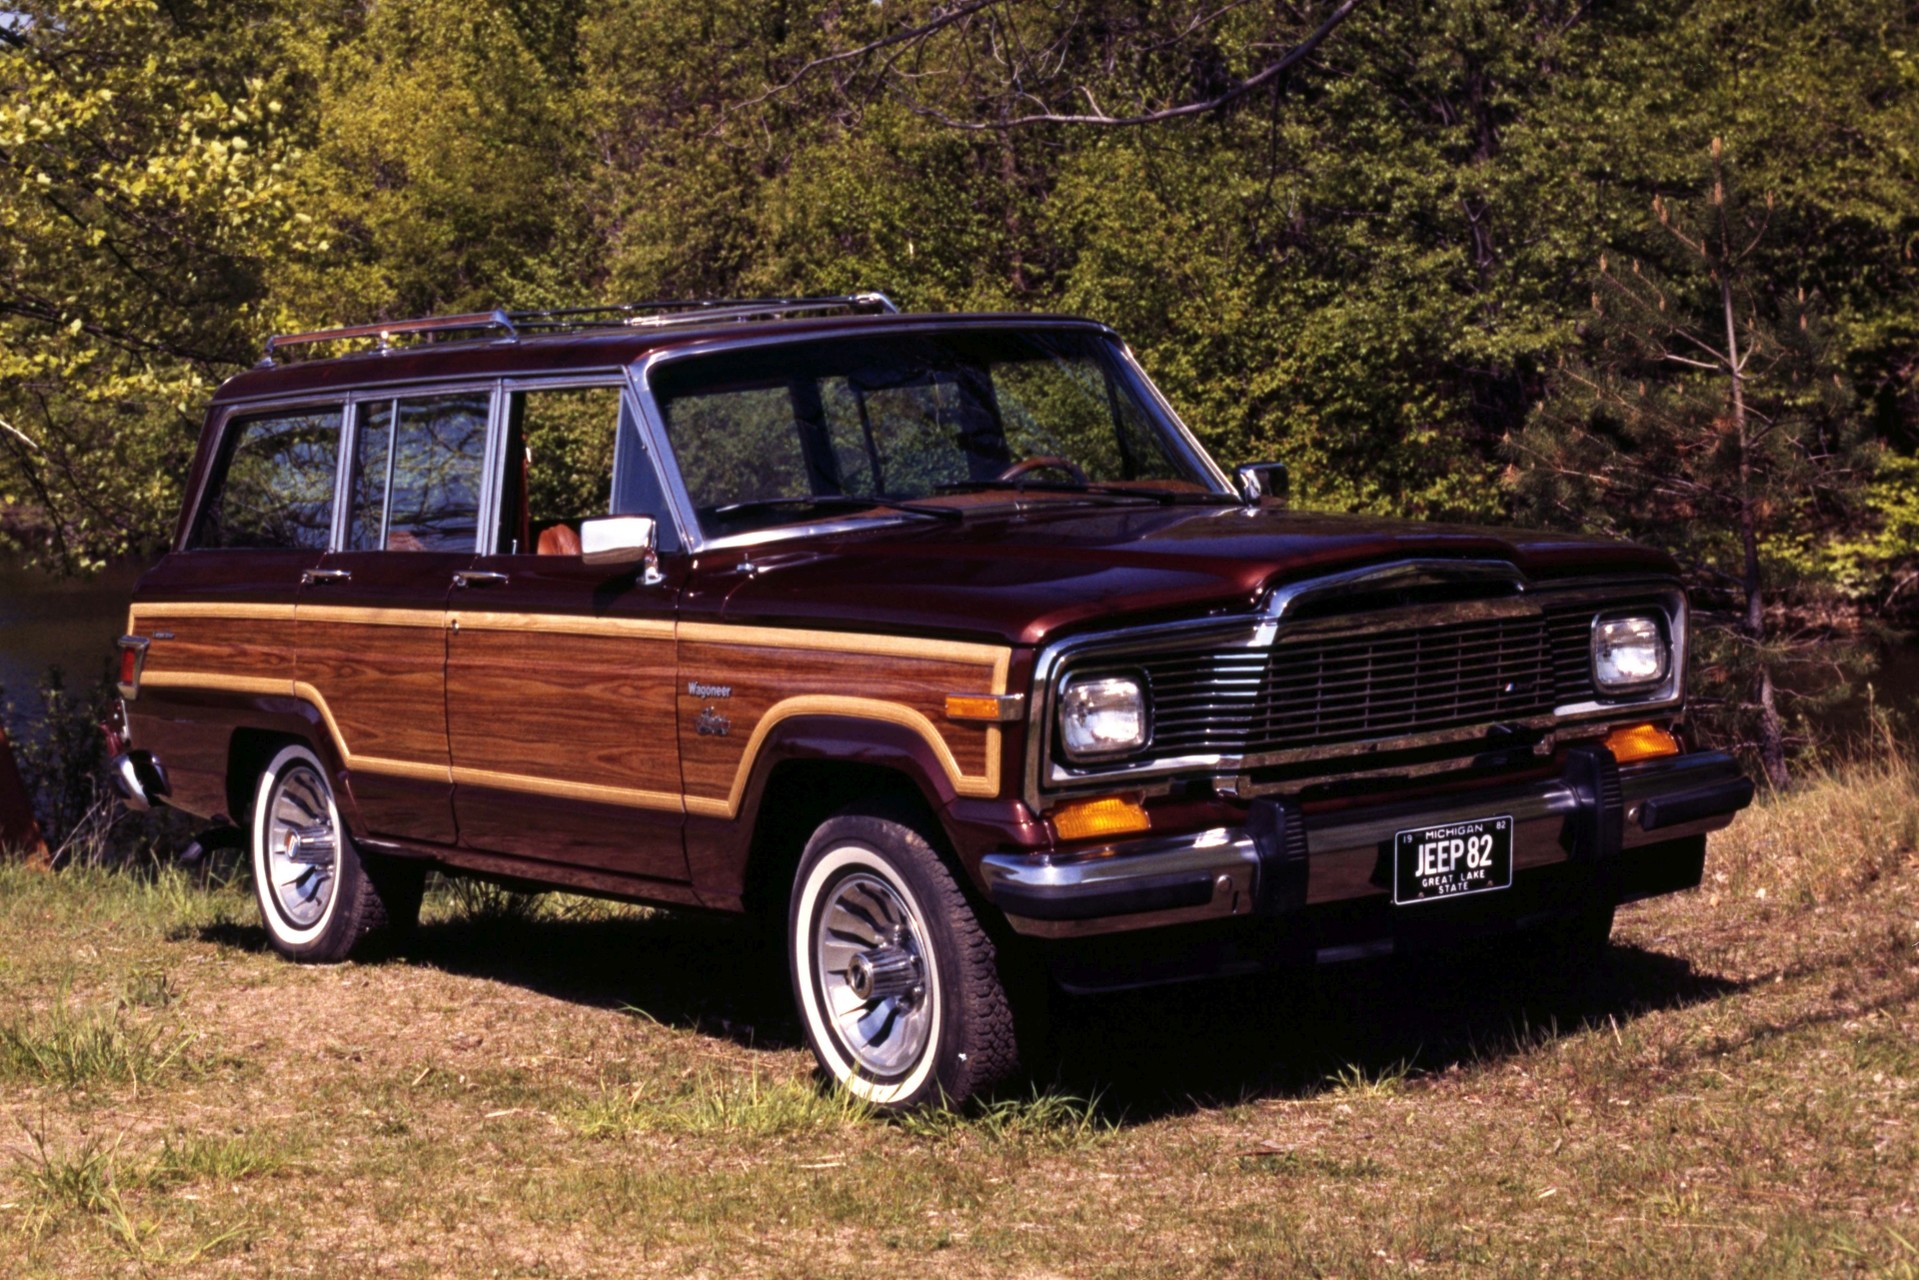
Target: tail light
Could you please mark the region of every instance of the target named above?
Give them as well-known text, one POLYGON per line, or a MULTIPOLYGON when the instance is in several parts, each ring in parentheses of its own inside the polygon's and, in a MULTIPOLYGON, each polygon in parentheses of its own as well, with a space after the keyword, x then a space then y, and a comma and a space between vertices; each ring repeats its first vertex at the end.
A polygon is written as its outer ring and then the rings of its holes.
POLYGON ((119 651, 118 692, 123 699, 132 700, 137 696, 139 682, 149 641, 144 636, 121 636, 118 641, 119 651))

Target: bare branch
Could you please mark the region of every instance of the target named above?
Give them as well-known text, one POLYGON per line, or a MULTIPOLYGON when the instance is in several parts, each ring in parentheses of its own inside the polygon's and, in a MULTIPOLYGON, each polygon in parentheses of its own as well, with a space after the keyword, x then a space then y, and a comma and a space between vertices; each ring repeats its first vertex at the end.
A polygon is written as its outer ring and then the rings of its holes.
MULTIPOLYGON (((1006 102, 1032 103, 1038 109, 993 120, 964 119, 932 106, 900 86, 921 77, 898 66, 908 54, 923 53, 932 38, 998 7, 1004 0, 971 0, 939 13, 924 22, 856 46, 811 59, 782 82, 723 110, 722 116, 765 103, 785 93, 822 69, 883 55, 876 74, 880 83, 891 87, 907 110, 950 128, 970 132, 1001 132, 1038 125, 1140 126, 1211 113, 1274 82, 1306 58, 1357 9, 1363 0, 1340 0, 1317 28, 1280 56, 1230 88, 1207 99, 1130 115, 1113 115, 1099 105, 1088 86, 1075 86, 1070 93, 1087 101, 1090 111, 1082 114, 1049 111, 1027 76, 1036 70, 1046 73, 1042 79, 1065 68, 1068 44, 1063 37, 1045 50, 1027 50, 1015 26, 990 13, 985 18, 990 60, 1003 68, 1011 79, 1004 96, 1006 102)), ((1243 5, 1244 0, 1234 0, 1192 17, 1177 35, 1154 46, 1157 50, 1178 42, 1243 5)))
POLYGON ((1212 112, 1274 81, 1312 53, 1358 7, 1362 0, 1343 0, 1319 27, 1284 55, 1230 89, 1210 99, 1145 113, 1117 117, 1104 114, 1066 114, 1042 112, 996 121, 963 121, 922 104, 908 103, 909 110, 949 127, 971 132, 1000 131, 1045 124, 1138 127, 1212 112))
POLYGON ((871 54, 897 45, 920 42, 941 30, 974 14, 991 7, 1001 0, 974 0, 938 15, 924 23, 880 38, 857 47, 812 59, 782 83, 726 109, 730 112, 762 104, 796 86, 815 72, 828 66, 858 60, 871 54))

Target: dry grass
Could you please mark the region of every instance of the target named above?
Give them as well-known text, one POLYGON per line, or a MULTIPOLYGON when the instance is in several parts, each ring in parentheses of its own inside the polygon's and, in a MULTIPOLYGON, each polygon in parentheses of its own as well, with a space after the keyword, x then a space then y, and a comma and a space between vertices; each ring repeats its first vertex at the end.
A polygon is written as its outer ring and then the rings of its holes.
POLYGON ((724 923, 572 903, 436 899, 415 949, 404 961, 313 969, 273 960, 238 890, 198 891, 180 876, 40 875, 0 867, 0 1273, 30 1277, 113 1275, 482 1276, 843 1276, 882 1268, 964 1275, 1919 1276, 1919 886, 1914 769, 1887 763, 1842 773, 1763 804, 1713 847, 1706 891, 1626 910, 1605 981, 1574 990, 1477 950, 1443 965, 1371 965, 1070 1004, 1042 1084, 967 1113, 887 1119, 817 1086, 781 996, 724 923))

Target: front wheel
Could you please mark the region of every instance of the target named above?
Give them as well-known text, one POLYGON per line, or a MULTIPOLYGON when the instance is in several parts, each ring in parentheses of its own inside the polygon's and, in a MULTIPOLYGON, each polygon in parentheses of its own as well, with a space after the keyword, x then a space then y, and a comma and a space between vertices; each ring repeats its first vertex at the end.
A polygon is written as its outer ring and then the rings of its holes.
POLYGON ((788 965, 808 1042, 827 1075, 857 1097, 878 1106, 903 1110, 938 1101, 958 1104, 1008 1077, 1018 1066, 1018 1046, 997 948, 950 870, 915 827, 884 817, 848 814, 828 820, 815 833, 802 856, 789 908, 788 965))
POLYGON ((423 877, 419 867, 371 861, 358 853, 343 822, 326 767, 306 746, 290 744, 277 752, 264 770, 256 789, 252 829, 252 869, 263 922, 272 948, 290 959, 323 964, 347 959, 367 938, 382 930, 406 928, 418 914, 423 877))

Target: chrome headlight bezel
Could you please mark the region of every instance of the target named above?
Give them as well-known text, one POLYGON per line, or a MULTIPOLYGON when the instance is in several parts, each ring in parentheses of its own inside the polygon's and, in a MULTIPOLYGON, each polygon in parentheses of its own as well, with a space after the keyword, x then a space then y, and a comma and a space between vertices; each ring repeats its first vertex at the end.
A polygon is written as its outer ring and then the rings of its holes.
POLYGON ((1662 688, 1672 676, 1673 640, 1670 631, 1671 623, 1663 609, 1638 609, 1600 614, 1593 620, 1589 650, 1594 691, 1602 698, 1627 698, 1662 688), (1621 678, 1620 655, 1635 652, 1645 655, 1621 678), (1604 673, 1610 668, 1613 679, 1604 673))
POLYGON ((1152 712, 1149 685, 1141 672, 1107 672, 1081 676, 1069 674, 1059 687, 1055 719, 1059 745, 1064 757, 1075 764, 1120 760, 1143 753, 1152 743, 1152 712), (1110 717, 1122 724, 1130 713, 1134 731, 1125 735, 1109 732, 1102 735, 1091 730, 1094 717, 1110 717))

